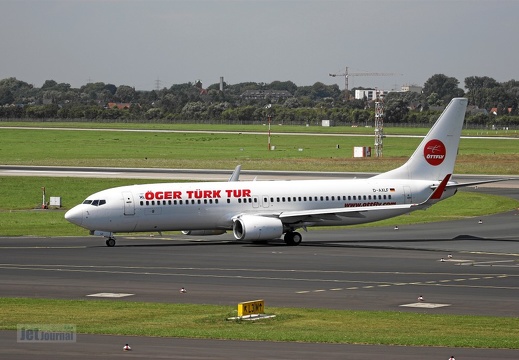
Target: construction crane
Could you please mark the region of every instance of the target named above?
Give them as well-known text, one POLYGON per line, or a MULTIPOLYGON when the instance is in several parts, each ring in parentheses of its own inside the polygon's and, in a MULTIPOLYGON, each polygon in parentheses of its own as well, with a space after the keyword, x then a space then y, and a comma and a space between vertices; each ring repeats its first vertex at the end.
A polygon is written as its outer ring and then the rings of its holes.
POLYGON ((388 73, 368 72, 363 72, 349 73, 348 71, 348 67, 345 67, 345 71, 344 73, 340 73, 334 74, 330 73, 329 76, 333 77, 340 76, 344 76, 345 78, 345 90, 349 92, 349 87, 348 80, 350 76, 390 76, 401 75, 403 74, 393 73, 388 73))

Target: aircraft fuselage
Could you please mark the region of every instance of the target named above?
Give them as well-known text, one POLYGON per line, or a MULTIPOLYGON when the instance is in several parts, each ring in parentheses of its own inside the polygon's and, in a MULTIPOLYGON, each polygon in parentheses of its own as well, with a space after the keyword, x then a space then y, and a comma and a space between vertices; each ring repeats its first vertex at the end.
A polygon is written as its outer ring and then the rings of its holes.
MULTIPOLYGON (((356 208, 360 211, 353 216, 323 215, 319 222, 319 226, 359 224, 392 217, 409 211, 409 209, 399 209, 371 212, 362 211, 368 207, 418 203, 426 200, 433 190, 431 186, 436 185, 433 181, 359 180, 345 180, 255 181, 232 182, 182 183, 166 183, 125 186, 102 191, 89 196, 83 203, 71 209, 67 215, 67 219, 87 229, 111 232, 137 232, 186 230, 230 230, 233 226, 233 217, 237 214, 246 214, 257 215, 325 209, 344 208, 356 208)), ((315 222, 302 214, 299 224, 311 227, 315 222)), ((444 194, 443 198, 454 194, 454 190, 444 194)))

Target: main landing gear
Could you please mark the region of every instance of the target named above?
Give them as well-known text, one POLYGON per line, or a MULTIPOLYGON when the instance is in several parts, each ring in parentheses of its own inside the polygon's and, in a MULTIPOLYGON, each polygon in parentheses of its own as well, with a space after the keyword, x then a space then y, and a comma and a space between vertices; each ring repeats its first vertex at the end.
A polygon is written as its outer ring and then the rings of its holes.
POLYGON ((286 231, 284 238, 284 242, 288 245, 292 246, 296 246, 300 244, 302 240, 302 235, 298 232, 292 231, 288 231, 287 233, 286 231))
POLYGON ((116 242, 115 238, 113 237, 109 237, 106 241, 106 245, 109 247, 114 247, 116 242))

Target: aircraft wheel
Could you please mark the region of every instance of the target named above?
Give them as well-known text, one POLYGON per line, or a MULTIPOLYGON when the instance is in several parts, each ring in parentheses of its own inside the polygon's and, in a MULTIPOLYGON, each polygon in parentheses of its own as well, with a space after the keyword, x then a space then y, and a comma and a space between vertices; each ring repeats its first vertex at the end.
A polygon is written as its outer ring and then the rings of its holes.
POLYGON ((290 231, 286 233, 285 232, 284 240, 286 244, 291 246, 295 246, 300 244, 302 240, 302 237, 300 233, 298 232, 294 232, 290 231))
POLYGON ((109 247, 114 247, 116 242, 114 238, 108 238, 106 241, 106 245, 109 247))
POLYGON ((302 235, 298 232, 293 232, 292 237, 292 245, 299 245, 302 241, 302 235))
POLYGON ((288 245, 292 245, 293 239, 292 237, 293 233, 289 231, 290 232, 286 232, 284 236, 284 242, 288 245))

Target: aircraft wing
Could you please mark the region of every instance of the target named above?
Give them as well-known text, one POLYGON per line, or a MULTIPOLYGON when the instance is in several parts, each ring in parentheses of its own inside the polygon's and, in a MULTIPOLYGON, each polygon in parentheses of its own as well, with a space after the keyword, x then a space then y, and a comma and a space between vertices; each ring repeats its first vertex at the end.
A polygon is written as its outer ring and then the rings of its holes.
POLYGON ((445 177, 426 200, 418 204, 409 204, 387 205, 375 206, 334 208, 283 212, 279 214, 279 218, 286 223, 292 223, 300 221, 308 221, 331 220, 339 217, 356 217, 354 218, 364 217, 364 213, 397 210, 411 209, 410 211, 427 208, 434 203, 440 200, 445 189, 452 174, 447 174, 445 177))
POLYGON ((372 212, 394 210, 410 209, 418 204, 403 204, 401 205, 388 205, 376 206, 354 207, 348 208, 350 207, 333 208, 297 211, 289 211, 281 213, 277 216, 285 223, 293 223, 301 221, 316 221, 337 219, 340 217, 363 218, 367 212, 372 212))
MULTIPOLYGON (((413 208, 423 204, 401 204, 399 205, 365 206, 366 207, 347 207, 331 208, 307 210, 289 211, 278 213, 267 212, 255 214, 258 216, 273 218, 279 218, 284 224, 294 224, 306 222, 312 222, 317 224, 322 221, 327 221, 342 220, 346 217, 355 218, 365 218, 368 211, 369 212, 385 211, 396 210, 409 209, 409 211, 418 210, 413 208)), ((233 219, 240 217, 242 214, 238 214, 233 217, 233 219)))
POLYGON ((347 207, 323 209, 310 210, 292 211, 287 211, 283 212, 278 216, 281 220, 286 221, 292 218, 298 218, 309 217, 317 219, 321 218, 325 218, 327 219, 333 216, 358 217, 365 217, 361 214, 370 211, 380 211, 408 209, 418 205, 416 204, 405 204, 401 205, 385 205, 377 206, 347 207))

